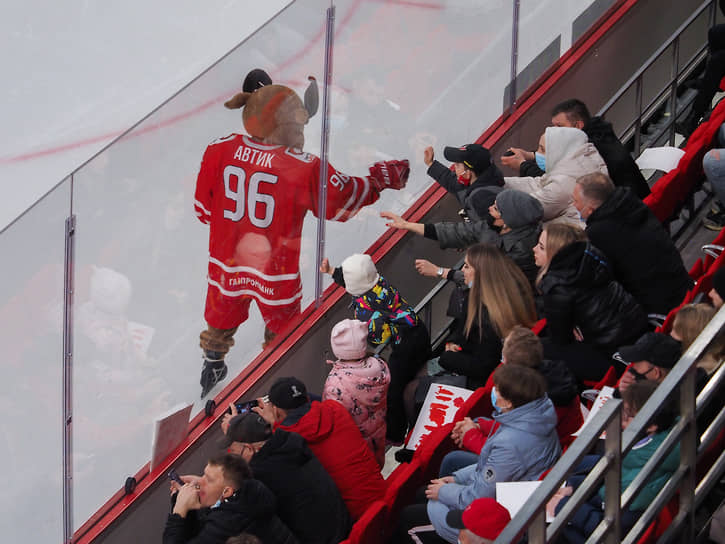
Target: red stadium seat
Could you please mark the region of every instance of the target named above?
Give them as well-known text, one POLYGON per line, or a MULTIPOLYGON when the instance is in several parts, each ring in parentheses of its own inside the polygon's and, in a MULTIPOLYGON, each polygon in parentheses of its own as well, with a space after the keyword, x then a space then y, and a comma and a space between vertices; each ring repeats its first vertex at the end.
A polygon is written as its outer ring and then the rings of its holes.
POLYGON ((377 544, 385 540, 386 527, 388 526, 388 505, 383 500, 379 500, 372 503, 353 526, 349 535, 341 544, 377 544))

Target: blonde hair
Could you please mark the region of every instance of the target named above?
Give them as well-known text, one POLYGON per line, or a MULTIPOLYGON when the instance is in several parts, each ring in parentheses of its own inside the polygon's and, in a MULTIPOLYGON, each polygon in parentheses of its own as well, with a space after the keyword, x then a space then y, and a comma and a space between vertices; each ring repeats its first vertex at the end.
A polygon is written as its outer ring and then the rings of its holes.
MULTIPOLYGON (((673 322, 672 329, 680 338, 683 353, 692 344, 716 313, 716 309, 707 304, 700 303, 684 305, 676 314, 673 322)), ((725 354, 725 331, 720 330, 713 338, 708 347, 698 360, 697 366, 704 369, 708 374, 712 373, 720 364, 725 354)))
POLYGON ((546 242, 546 250, 547 262, 542 266, 537 275, 536 283, 537 287, 544 275, 548 272, 549 266, 554 256, 564 247, 574 242, 586 240, 586 235, 583 229, 574 225, 565 223, 546 223, 543 228, 543 232, 546 232, 547 237, 546 242))
POLYGON ((466 254, 469 265, 474 269, 474 280, 470 290, 465 328, 465 332, 468 337, 475 321, 479 329, 479 339, 482 338, 482 317, 486 311, 491 324, 498 337, 503 338, 517 325, 530 327, 536 322, 536 313, 532 290, 528 280, 518 266, 497 247, 485 244, 477 244, 470 247, 466 254))

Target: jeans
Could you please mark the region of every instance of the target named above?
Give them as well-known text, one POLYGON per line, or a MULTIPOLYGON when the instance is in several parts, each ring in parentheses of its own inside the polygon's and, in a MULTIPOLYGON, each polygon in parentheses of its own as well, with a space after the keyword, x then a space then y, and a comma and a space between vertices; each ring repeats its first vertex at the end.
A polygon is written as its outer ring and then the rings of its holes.
MULTIPOLYGON (((707 178, 711 185, 718 199, 721 203, 725 204, 725 147, 718 149, 712 149, 707 152, 703 159, 703 168, 707 178)), ((719 136, 723 131, 723 127, 721 127, 718 134, 719 136)))
POLYGON ((475 453, 463 450, 455 450, 445 455, 442 461, 439 473, 439 477, 451 476, 456 471, 466 466, 477 463, 479 456, 475 453))

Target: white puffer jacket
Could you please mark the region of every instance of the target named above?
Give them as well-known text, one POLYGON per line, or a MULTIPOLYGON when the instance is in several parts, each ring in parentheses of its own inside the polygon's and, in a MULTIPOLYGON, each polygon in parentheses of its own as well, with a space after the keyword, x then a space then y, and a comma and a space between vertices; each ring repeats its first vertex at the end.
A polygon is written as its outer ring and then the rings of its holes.
POLYGON ((597 172, 608 174, 606 164, 594 146, 589 142, 585 133, 579 129, 566 127, 547 127, 545 133, 546 173, 539 177, 505 177, 505 188, 516 189, 528 193, 540 201, 544 210, 544 223, 555 220, 571 222, 583 227, 579 214, 573 204, 572 195, 577 179, 586 174, 597 172))

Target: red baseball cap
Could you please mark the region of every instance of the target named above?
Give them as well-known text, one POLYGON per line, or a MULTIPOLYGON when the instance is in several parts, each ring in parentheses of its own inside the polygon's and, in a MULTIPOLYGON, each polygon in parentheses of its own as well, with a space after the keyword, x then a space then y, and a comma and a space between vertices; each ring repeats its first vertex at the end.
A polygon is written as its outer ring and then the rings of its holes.
POLYGON ((462 529, 466 528, 479 537, 488 539, 495 540, 503 530, 511 519, 508 510, 492 498, 479 498, 474 501, 464 510, 452 510, 447 514, 446 521, 448 525, 454 528, 462 529))

